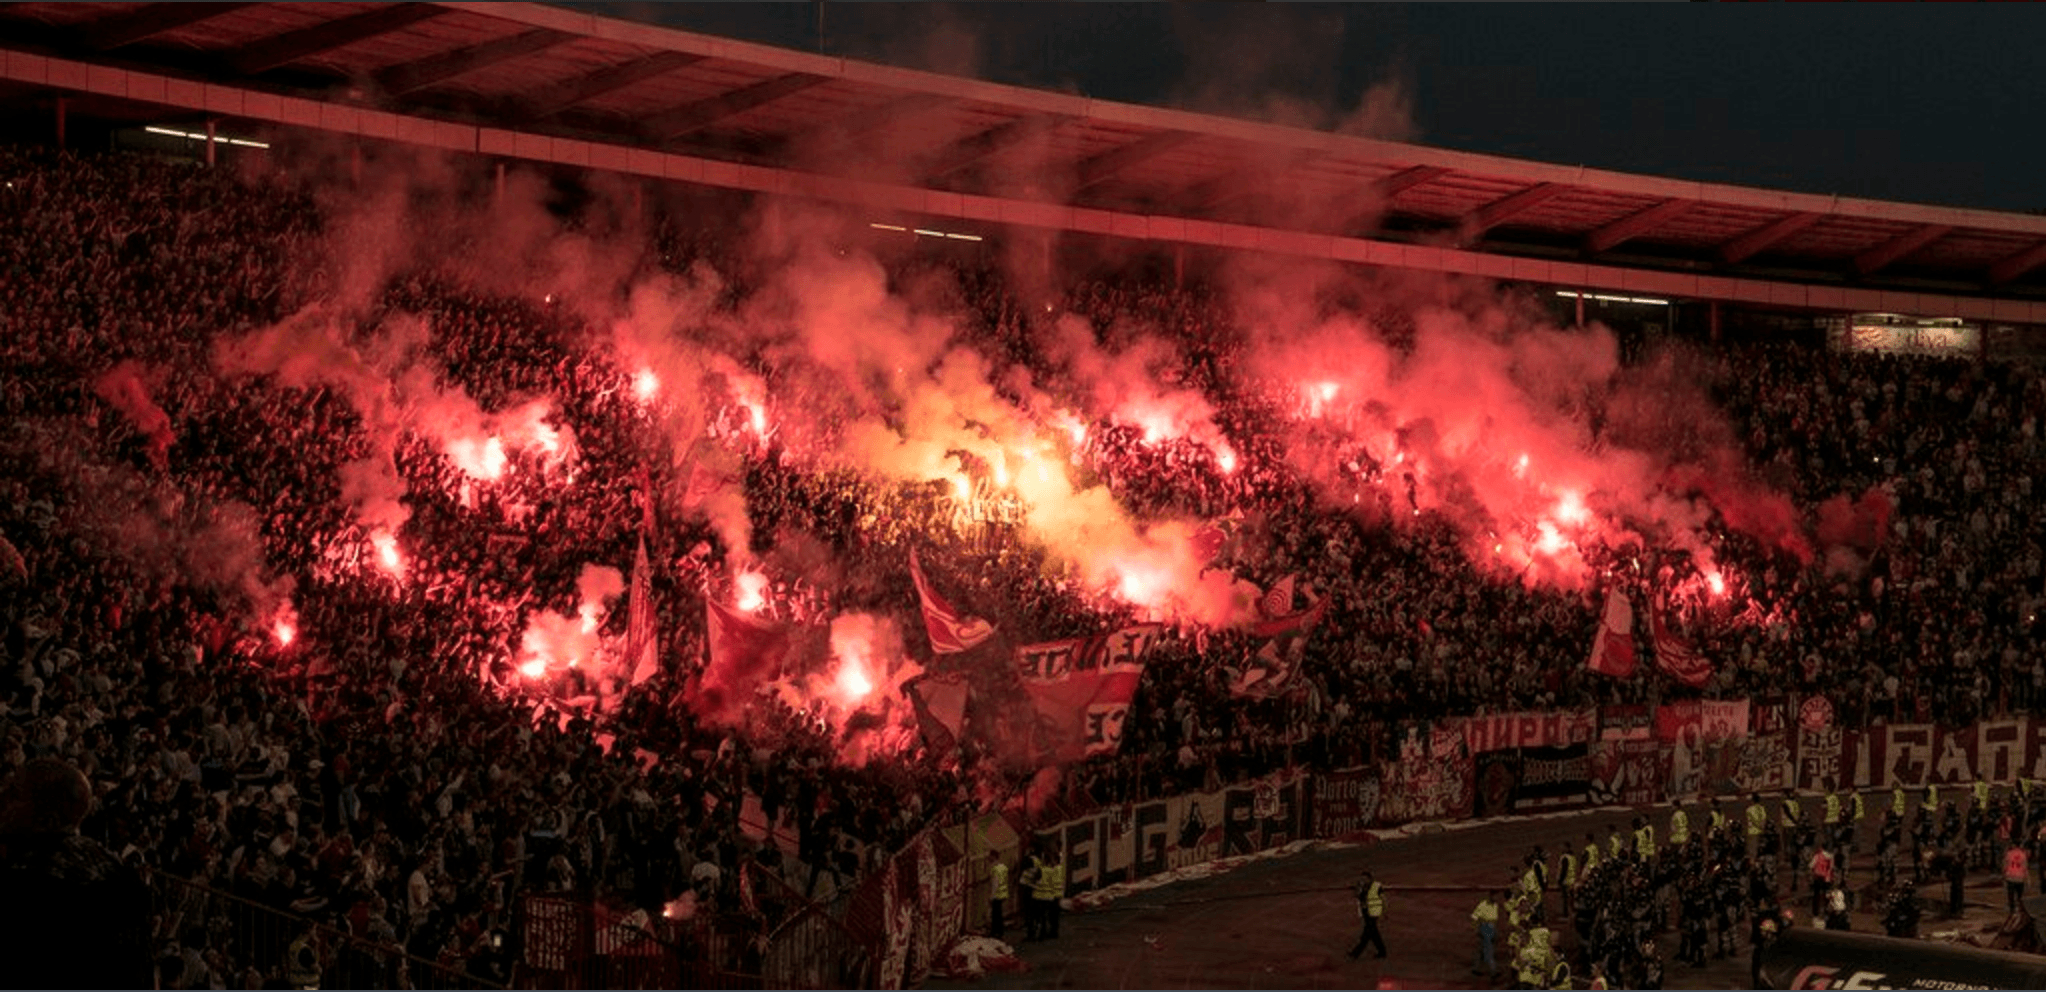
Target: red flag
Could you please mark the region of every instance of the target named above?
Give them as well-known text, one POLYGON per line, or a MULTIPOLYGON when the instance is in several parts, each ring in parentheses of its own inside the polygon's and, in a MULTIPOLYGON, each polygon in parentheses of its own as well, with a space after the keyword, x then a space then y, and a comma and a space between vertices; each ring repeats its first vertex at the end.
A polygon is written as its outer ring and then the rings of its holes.
POLYGON ((1709 661, 1677 637, 1668 629, 1663 610, 1651 610, 1651 632, 1657 666, 1671 677, 1688 686, 1701 689, 1709 680, 1712 674, 1712 667, 1709 661))
POLYGON ((628 626, 624 657, 631 666, 630 685, 638 686, 654 676, 658 666, 658 632, 650 585, 651 568, 644 536, 639 541, 630 589, 628 626))
POLYGON ((773 676, 789 648, 789 638, 786 631, 763 623, 746 614, 725 607, 713 600, 707 600, 709 664, 703 675, 701 684, 706 701, 713 710, 722 708, 738 694, 773 676))
POLYGON ((1118 751, 1129 706, 1139 685, 1142 663, 1073 673, 1057 681, 1024 681, 1024 687, 1050 737, 1047 745, 1057 757, 1070 759, 1118 751))
POLYGON ((1290 634, 1303 635, 1314 627, 1324 616, 1327 608, 1328 596, 1323 596, 1306 609, 1280 616, 1270 616, 1251 625, 1250 632, 1257 637, 1278 637, 1290 634))
POLYGON ((683 506, 690 508, 699 507, 712 498, 741 482, 738 476, 725 474, 706 466, 700 460, 692 465, 691 473, 683 499, 683 506))
POLYGON ((957 676, 941 677, 923 676, 904 684, 903 688, 914 708, 922 734, 931 751, 938 754, 948 754, 956 745, 963 726, 969 686, 964 678, 957 676))
POLYGON ((1259 603, 1260 616, 1268 619, 1281 617, 1291 613, 1294 596, 1294 588, 1297 577, 1297 572, 1286 576, 1273 585, 1259 603))
POLYGON ((1617 588, 1610 588, 1608 594, 1604 614, 1588 663, 1588 668, 1592 671, 1618 678, 1628 677, 1635 671, 1636 659, 1633 637, 1633 610, 1627 595, 1617 588))
POLYGON ((938 654, 960 653, 984 643, 994 634, 994 627, 982 618, 963 616, 934 589, 921 568, 917 554, 913 548, 910 557, 911 573, 919 595, 925 624, 934 652, 938 654))

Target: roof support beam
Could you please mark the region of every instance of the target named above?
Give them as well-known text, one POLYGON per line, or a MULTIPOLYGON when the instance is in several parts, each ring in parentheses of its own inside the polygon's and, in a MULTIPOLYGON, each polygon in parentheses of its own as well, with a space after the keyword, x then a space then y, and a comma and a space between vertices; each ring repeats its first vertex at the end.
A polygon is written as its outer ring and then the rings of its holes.
POLYGON ((450 13, 450 8, 430 3, 396 3, 274 36, 252 43, 229 57, 229 63, 241 74, 254 75, 450 13))
POLYGON ((700 100, 654 115, 641 123, 641 132, 657 142, 669 141, 780 99, 829 82, 828 77, 805 73, 789 73, 712 97, 700 100))
POLYGON ((1119 173, 1149 160, 1167 154, 1199 138, 1195 133, 1180 131, 1161 131, 1092 157, 1081 163, 1078 167, 1074 192, 1082 190, 1107 180, 1119 173))
POLYGON ((1463 219, 1459 227, 1462 241, 1475 241, 1497 226, 1565 192, 1569 187, 1563 184, 1544 182, 1495 200, 1479 208, 1463 219))
POLYGON ((85 32, 84 43, 94 51, 105 52, 143 41, 155 36, 224 16, 254 5, 249 3, 162 2, 146 4, 129 12, 101 20, 91 25, 85 32))
POLYGON ((1034 138, 1048 135, 1068 119, 1059 115, 1041 115, 1017 119, 964 138, 938 152, 924 171, 926 181, 934 181, 1034 138))
POLYGON ((1627 241, 1646 233, 1690 208, 1696 201, 1672 197, 1608 223, 1588 234, 1585 240, 1585 249, 1592 254, 1603 253, 1627 241))
POLYGON ((2010 282, 2041 266, 2046 264, 2046 241, 2042 241, 2030 247, 1996 262, 1988 270, 1988 282, 1992 285, 1999 285, 2010 282))
POLYGON ((1453 170, 1445 167, 1421 165, 1407 168, 1381 178, 1342 200, 1327 213, 1340 219, 1337 233, 1345 233, 1369 226, 1375 226, 1393 199, 1402 193, 1448 174, 1453 170))
POLYGON ((550 86, 520 99, 526 115, 534 119, 551 117, 574 107, 705 60, 706 56, 668 51, 616 65, 550 86))
POLYGON ((574 34, 548 29, 535 29, 464 47, 439 55, 386 69, 378 75, 379 84, 387 94, 400 95, 427 88, 500 63, 540 52, 575 39, 574 34))
POLYGON ((1824 215, 1809 211, 1790 214, 1735 238, 1722 245, 1719 252, 1720 259, 1727 264, 1737 264, 1802 231, 1821 220, 1824 215))
POLYGON ((1954 230, 1953 225, 1939 224, 1926 224, 1897 236, 1889 241, 1860 253, 1854 260, 1854 268, 1859 275, 1868 276, 1924 248, 1954 230))

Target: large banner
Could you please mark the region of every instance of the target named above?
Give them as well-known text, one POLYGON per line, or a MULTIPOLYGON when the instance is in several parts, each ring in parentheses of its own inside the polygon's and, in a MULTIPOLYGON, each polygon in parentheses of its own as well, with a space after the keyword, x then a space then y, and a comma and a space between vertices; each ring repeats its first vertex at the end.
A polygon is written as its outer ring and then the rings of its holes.
POLYGON ((1780 731, 1749 737, 1739 743, 1738 762, 1733 782, 1735 793, 1775 792, 1788 787, 1793 780, 1792 737, 1787 731, 1780 731))
POLYGON ((1798 730, 1796 786, 1802 791, 1834 792, 1847 779, 1842 776, 1852 770, 1843 768, 1844 733, 1838 726, 1832 726, 1816 729, 1801 726, 1798 730))
POLYGON ((1226 857, 1254 853, 1317 836, 1312 780, 1300 773, 1284 773, 1214 792, 1198 793, 1108 809, 1038 830, 1036 836, 1064 854, 1069 896, 1108 885, 1152 877, 1163 872, 1226 857))
POLYGON ((1520 775, 1512 800, 1512 810, 1517 813, 1526 813, 1581 808, 1590 802, 1592 776, 1589 743, 1577 743, 1560 747, 1525 748, 1521 750, 1520 775))
POLYGON ((1602 706, 1598 711, 1600 740, 1650 739, 1654 737, 1654 712, 1650 707, 1640 704, 1602 706))
POLYGON ((1043 732, 1044 750, 1064 760, 1118 751, 1123 735, 1123 727, 1143 669, 1144 658, 1163 633, 1162 625, 1146 624, 1092 637, 1027 645, 1017 648, 1017 664, 1043 732))
POLYGON ((1665 754, 1658 743, 1649 739, 1601 741, 1591 748, 1589 763, 1590 778, 1588 796, 1591 802, 1601 805, 1646 805, 1661 801, 1666 771, 1665 754))
POLYGON ((1392 826, 1417 821, 1467 818, 1473 814, 1474 761, 1468 753, 1456 752, 1424 762, 1391 762, 1381 769, 1380 811, 1382 824, 1392 826))
POLYGON ((1372 826, 1379 816, 1380 798, 1380 782, 1377 770, 1370 768, 1353 768, 1319 776, 1314 794, 1315 835, 1323 838, 1338 839, 1358 833, 1372 826))
POLYGON ((1563 712, 1529 712, 1475 716, 1448 723, 1460 723, 1470 751, 1475 754, 1496 750, 1531 747, 1555 747, 1587 743, 1599 736, 1599 711, 1592 709, 1563 712))

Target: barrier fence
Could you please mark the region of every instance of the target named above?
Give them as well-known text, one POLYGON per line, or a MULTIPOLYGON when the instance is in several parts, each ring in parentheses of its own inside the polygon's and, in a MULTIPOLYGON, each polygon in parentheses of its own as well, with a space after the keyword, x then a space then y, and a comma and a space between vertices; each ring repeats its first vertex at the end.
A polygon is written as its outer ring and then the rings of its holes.
POLYGON ((294 967, 286 958, 293 944, 305 938, 318 959, 319 987, 373 989, 465 989, 506 987, 489 976, 410 955, 395 945, 381 944, 255 901, 161 873, 152 873, 149 878, 159 936, 179 941, 183 945, 216 949, 232 973, 221 977, 236 983, 245 969, 253 968, 269 979, 288 979, 294 967))
MULTIPOLYGON (((739 889, 743 911, 672 920, 558 896, 528 895, 521 902, 509 952, 509 984, 522 988, 902 988, 945 970, 947 954, 960 937, 989 928, 989 866, 997 857, 1016 871, 1026 844, 1046 844, 1064 858, 1068 898, 1223 858, 1258 854, 1302 840, 1341 839, 1413 823, 1798 791, 1910 789, 2046 779, 2046 719, 1991 720, 1960 727, 1897 723, 1849 729, 1834 725, 1824 701, 1775 698, 1546 712, 1510 713, 1403 725, 1393 760, 1326 772, 1290 770, 1226 787, 1071 813, 1055 824, 1029 824, 1010 811, 924 831, 832 905, 815 904, 757 865, 747 865, 739 889)), ((372 988, 484 987, 480 978, 327 930, 337 985, 372 988)), ((212 924, 225 917, 237 951, 260 966, 275 962, 308 924, 251 902, 170 880, 184 900, 220 900, 198 911, 212 924)))
POLYGON ((1217 859, 1256 854, 1300 840, 1341 838, 1412 823, 1738 797, 1761 793, 1907 789, 2046 780, 2046 719, 1993 719, 1956 728, 1916 723, 1840 728, 1823 698, 1774 697, 1478 716, 1404 725, 1394 760, 1328 772, 1287 771, 1216 790, 1100 807, 1048 825, 1027 825, 1012 815, 994 814, 922 834, 857 889, 845 923, 874 949, 881 988, 912 986, 942 966, 944 953, 960 936, 987 928, 990 858, 1016 868, 1027 842, 1044 843, 1059 852, 1067 868, 1067 897, 1217 859))

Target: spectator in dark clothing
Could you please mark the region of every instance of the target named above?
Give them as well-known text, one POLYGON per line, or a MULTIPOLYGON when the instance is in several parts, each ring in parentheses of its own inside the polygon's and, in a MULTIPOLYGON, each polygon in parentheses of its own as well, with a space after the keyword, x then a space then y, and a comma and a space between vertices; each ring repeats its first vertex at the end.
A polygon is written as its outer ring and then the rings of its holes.
POLYGON ((0 960, 5 962, 7 984, 21 988, 154 988, 149 943, 150 898, 140 876, 100 844, 77 831, 93 804, 89 785, 81 772, 59 759, 39 758, 26 762, 0 791, 0 960))

